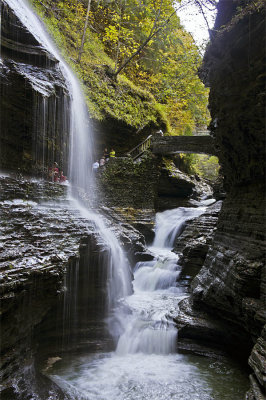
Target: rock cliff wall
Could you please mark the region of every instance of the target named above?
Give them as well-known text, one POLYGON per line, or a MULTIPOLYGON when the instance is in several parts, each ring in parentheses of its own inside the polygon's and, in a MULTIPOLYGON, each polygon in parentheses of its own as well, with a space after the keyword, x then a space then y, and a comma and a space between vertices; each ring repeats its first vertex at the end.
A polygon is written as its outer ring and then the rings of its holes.
MULTIPOLYGON (((105 317, 107 296, 107 267, 110 254, 107 244, 103 242, 100 232, 96 232, 94 223, 82 217, 74 204, 67 199, 67 187, 48 182, 26 179, 16 179, 9 176, 0 176, 0 291, 1 381, 0 396, 2 400, 28 399, 32 398, 47 399, 53 395, 54 400, 63 399, 58 388, 40 373, 48 357, 60 356, 63 351, 79 348, 94 349, 98 346, 98 338, 103 339, 102 343, 110 348, 114 344, 107 333, 105 317)), ((125 249, 132 251, 129 255, 132 260, 138 260, 138 253, 144 250, 144 237, 127 224, 123 223, 105 209, 105 223, 120 240, 125 249)))
POLYGON ((212 118, 212 132, 219 149, 219 156, 225 179, 227 198, 223 204, 212 246, 208 253, 204 266, 192 284, 192 299, 194 308, 208 309, 231 323, 238 325, 245 335, 247 331, 255 344, 249 363, 254 371, 251 377, 251 389, 247 399, 261 399, 265 394, 265 335, 260 334, 266 321, 265 310, 266 291, 265 278, 265 143, 265 3, 261 1, 240 1, 220 0, 218 15, 212 41, 206 53, 202 74, 206 82, 210 87, 210 107, 212 118))
POLYGON ((0 78, 1 114, 0 129, 0 168, 16 170, 18 168, 36 174, 42 174, 47 170, 47 166, 56 161, 65 169, 68 150, 69 114, 66 110, 68 109, 69 97, 67 86, 64 78, 58 66, 58 62, 37 40, 27 29, 18 18, 12 8, 8 6, 8 1, 3 1, 1 5, 1 30, 0 39, 1 45, 0 78))
MULTIPOLYGON (((78 258, 81 238, 88 237, 88 227, 83 224, 78 212, 69 206, 65 199, 66 194, 63 186, 27 180, 18 180, 8 177, 0 177, 0 277, 1 287, 0 294, 1 316, 0 320, 1 332, 1 391, 0 396, 4 399, 28 398, 30 392, 42 390, 34 366, 37 342, 34 338, 34 330, 50 309, 62 298, 64 290, 64 277, 72 258, 78 258), (30 387, 36 384, 36 388, 30 387)), ((43 398, 48 398, 49 387, 51 385, 47 382, 43 384, 44 390, 43 398)), ((54 399, 58 399, 56 389, 53 389, 54 399)))

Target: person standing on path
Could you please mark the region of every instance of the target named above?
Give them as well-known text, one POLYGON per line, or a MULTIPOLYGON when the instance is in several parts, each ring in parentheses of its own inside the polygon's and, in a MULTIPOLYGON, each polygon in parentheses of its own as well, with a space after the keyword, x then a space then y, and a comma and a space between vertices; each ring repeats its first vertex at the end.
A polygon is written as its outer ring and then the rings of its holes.
POLYGON ((112 147, 110 153, 110 158, 115 158, 115 151, 112 147))
POLYGON ((99 162, 97 159, 96 162, 93 163, 92 168, 93 172, 96 173, 98 172, 99 166, 99 162))

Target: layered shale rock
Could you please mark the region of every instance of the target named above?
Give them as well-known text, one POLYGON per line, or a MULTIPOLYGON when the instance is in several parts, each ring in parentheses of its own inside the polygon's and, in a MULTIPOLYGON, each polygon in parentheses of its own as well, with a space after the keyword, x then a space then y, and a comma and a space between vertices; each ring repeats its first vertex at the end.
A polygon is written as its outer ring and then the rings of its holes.
POLYGON ((182 233, 176 240, 174 247, 174 251, 180 255, 179 264, 183 267, 181 276, 190 276, 190 278, 194 278, 204 264, 208 250, 212 243, 213 236, 217 226, 218 217, 223 203, 219 201, 208 207, 202 215, 190 221, 186 221, 186 225, 182 233))
MULTIPOLYGON (((3 393, 10 391, 15 380, 19 379, 23 382, 23 375, 27 370, 29 374, 35 375, 33 363, 36 350, 33 338, 33 330, 63 293, 65 271, 71 258, 78 256, 81 238, 88 238, 88 228, 75 210, 65 202, 64 188, 48 183, 39 185, 39 182, 25 181, 21 182, 8 177, 0 178, 0 215, 1 219, 0 234, 0 241, 1 321, 1 377, 3 393), (46 199, 46 203, 38 203, 30 198, 28 188, 36 195, 44 188, 42 200, 46 199), (8 199, 3 199, 6 192, 8 199)), ((26 380, 31 378, 26 376, 26 380)))
POLYGON ((15 11, 9 5, 8 0, 4 0, 1 5, 1 32, 0 36, 1 44, 0 79, 1 112, 0 143, 1 168, 14 170, 19 168, 32 174, 43 174, 55 160, 65 169, 68 151, 69 113, 64 111, 68 108, 69 96, 67 85, 58 65, 58 61, 41 44, 18 18, 15 11))
POLYGON ((190 206, 191 204, 190 199, 197 199, 211 197, 213 192, 211 187, 203 180, 193 175, 188 175, 177 168, 171 159, 164 159, 161 166, 159 180, 157 189, 158 193, 156 207, 157 210, 162 211, 168 209, 176 208, 182 206, 190 206))
POLYGON ((129 157, 110 159, 104 167, 100 167, 97 177, 98 197, 98 203, 103 207, 108 207, 108 214, 113 208, 113 215, 115 219, 120 216, 122 223, 130 224, 144 234, 149 242, 152 241, 154 234, 153 230, 155 217, 155 207, 157 203, 157 191, 159 176, 159 172, 158 167, 159 161, 151 155, 148 151, 139 162, 135 162, 129 157))
POLYGON ((109 160, 105 167, 100 167, 98 183, 99 181, 100 192, 98 198, 100 203, 108 206, 119 207, 132 207, 136 209, 154 209, 154 205, 156 200, 158 179, 159 175, 158 168, 158 163, 148 151, 140 162, 134 162, 130 157, 120 158, 114 158, 109 160))
MULTIPOLYGON (((74 203, 67 200, 67 186, 47 182, 21 178, 21 180, 7 176, 0 176, 0 276, 1 288, 0 292, 1 308, 1 396, 5 399, 29 399, 38 394, 40 399, 46 399, 52 394, 54 399, 64 399, 57 387, 47 380, 39 371, 39 365, 43 365, 44 360, 51 356, 56 357, 63 351, 76 348, 97 349, 99 336, 104 346, 112 346, 110 336, 107 332, 104 319, 107 299, 106 286, 108 272, 107 267, 110 256, 110 249, 101 237, 101 233, 95 227, 95 223, 81 216, 74 203)), ((145 247, 144 237, 112 211, 105 208, 103 217, 106 224, 120 240, 133 262, 139 260, 145 247)))
POLYGON ((219 158, 225 178, 226 199, 223 204, 212 246, 208 252, 204 266, 193 282, 191 302, 195 309, 203 309, 223 319, 238 329, 239 335, 235 340, 239 343, 243 340, 243 346, 247 345, 245 338, 247 333, 255 345, 249 362, 254 372, 251 376, 252 386, 247 399, 262 399, 265 394, 264 380, 265 368, 265 353, 262 349, 264 342, 261 332, 266 320, 265 315, 265 301, 266 297, 265 274, 265 131, 265 5, 263 1, 249 2, 220 0, 218 15, 211 43, 206 54, 202 74, 206 82, 211 86, 210 97, 210 107, 212 118, 212 132, 219 149, 219 158))
POLYGON ((163 160, 159 157, 154 156, 150 151, 146 151, 139 160, 133 161, 133 158, 127 157, 110 159, 105 166, 101 167, 97 175, 98 189, 98 202, 103 205, 116 208, 124 214, 125 218, 137 228, 138 226, 141 232, 146 233, 150 238, 150 228, 148 220, 150 219, 154 220, 154 212, 182 206, 191 206, 190 199, 199 199, 203 197, 211 197, 213 192, 211 187, 204 180, 198 179, 194 176, 190 176, 176 168, 172 160, 163 160))

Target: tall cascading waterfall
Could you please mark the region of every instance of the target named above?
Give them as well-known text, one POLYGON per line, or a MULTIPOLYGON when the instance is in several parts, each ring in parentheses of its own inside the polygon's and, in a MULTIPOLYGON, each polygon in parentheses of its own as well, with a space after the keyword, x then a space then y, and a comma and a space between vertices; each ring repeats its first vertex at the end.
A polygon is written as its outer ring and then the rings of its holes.
MULTIPOLYGON (((57 68, 60 68, 65 78, 70 96, 70 101, 65 103, 64 115, 60 117, 70 119, 62 125, 63 129, 69 127, 70 131, 70 141, 68 175, 71 183, 70 190, 70 198, 74 206, 79 210, 83 217, 87 219, 94 224, 95 233, 101 237, 106 256, 104 262, 108 264, 106 266, 107 274, 107 309, 111 310, 119 299, 124 297, 130 294, 132 290, 131 281, 131 274, 128 261, 119 243, 112 231, 106 227, 101 216, 90 210, 80 202, 80 197, 86 196, 89 191, 91 196, 93 195, 93 189, 94 181, 92 171, 92 166, 94 150, 93 140, 87 108, 81 87, 77 79, 72 71, 63 59, 47 33, 42 23, 25 0, 6 0, 8 5, 23 24, 46 50, 53 55, 55 59, 59 61, 57 68)), ((45 126, 48 121, 45 120, 46 115, 45 110, 47 106, 46 95, 48 95, 42 87, 39 79, 35 78, 31 83, 42 88, 37 92, 43 94, 42 99, 36 106, 36 115, 42 108, 44 112, 40 113, 41 119, 37 133, 40 133, 41 139, 45 130, 45 126)), ((60 118, 57 112, 55 103, 55 109, 51 111, 54 118, 60 118)), ((37 142, 39 139, 35 137, 33 141, 35 144, 35 153, 39 148, 37 142)), ((41 158, 45 159, 44 155, 40 155, 41 158)))
MULTIPOLYGON (((30 68, 22 64, 15 67, 21 69, 21 74, 26 76, 36 91, 35 108, 33 111, 35 115, 35 122, 34 130, 36 133, 33 139, 33 155, 44 162, 48 160, 44 153, 45 146, 41 142, 47 140, 46 133, 46 125, 51 124, 56 131, 56 121, 63 120, 60 126, 62 131, 69 131, 70 145, 70 151, 68 165, 68 175, 73 187, 78 187, 86 191, 93 183, 93 175, 90 173, 93 159, 93 140, 89 125, 89 119, 87 109, 78 80, 63 59, 49 36, 40 20, 34 13, 28 4, 26 0, 6 0, 7 4, 14 12, 18 18, 43 47, 47 51, 55 58, 55 62, 59 61, 58 65, 54 68, 60 68, 62 73, 66 80, 67 88, 70 95, 70 103, 69 105, 65 96, 63 99, 63 107, 59 110, 56 100, 50 106, 47 101, 53 89, 49 82, 43 81, 44 77, 32 72, 30 68), (50 107, 48 115, 47 106, 50 107), (40 150, 42 154, 38 154, 40 150)), ((65 144, 62 142, 56 145, 62 148, 62 152, 69 153, 64 148, 65 144)), ((53 141, 50 146, 55 146, 53 141)), ((49 148, 49 144, 45 147, 49 148)), ((55 154, 54 150, 51 154, 55 154)))
POLYGON ((48 177, 48 167, 57 161, 66 174, 67 172, 69 117, 69 95, 65 80, 58 66, 58 61, 47 48, 43 46, 37 36, 40 29, 40 21, 30 17, 30 12, 26 12, 26 6, 22 1, 6 0, 1 2, 1 45, 2 57, 0 61, 1 77, 1 128, 0 137, 1 156, 0 167, 13 170, 18 168, 35 176, 48 177))

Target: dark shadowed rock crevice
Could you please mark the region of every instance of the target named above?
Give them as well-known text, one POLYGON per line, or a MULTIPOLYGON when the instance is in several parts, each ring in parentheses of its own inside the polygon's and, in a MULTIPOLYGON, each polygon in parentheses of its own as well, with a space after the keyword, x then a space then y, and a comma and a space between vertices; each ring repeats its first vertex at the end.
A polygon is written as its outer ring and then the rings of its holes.
POLYGON ((3 389, 11 388, 14 382, 19 378, 23 387, 23 373, 34 376, 34 356, 36 352, 36 344, 33 339, 33 333, 35 326, 39 324, 49 310, 58 300, 64 289, 63 285, 65 270, 70 259, 77 256, 79 251, 79 243, 82 238, 88 235, 87 225, 84 225, 76 210, 71 209, 65 200, 64 187, 48 183, 40 185, 35 181, 19 181, 6 177, 0 179, 1 193, 0 210, 1 222, 0 233, 1 245, 0 273, 1 287, 1 373, 3 389), (42 198, 45 202, 41 204, 36 202, 36 198, 44 188, 42 198), (2 198, 6 195, 7 199, 2 198))
POLYGON ((176 168, 172 160, 168 160, 167 163, 159 157, 154 156, 150 151, 146 151, 141 158, 136 161, 129 157, 120 157, 109 160, 105 166, 100 167, 96 176, 98 191, 98 203, 110 207, 121 209, 135 210, 135 214, 141 215, 141 210, 149 210, 149 212, 162 211, 168 209, 191 205, 191 199, 198 200, 202 198, 211 197, 213 193, 211 186, 207 184, 204 180, 198 179, 194 176, 190 176, 176 168))

